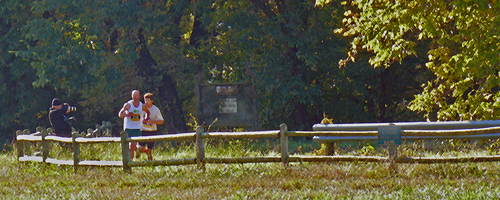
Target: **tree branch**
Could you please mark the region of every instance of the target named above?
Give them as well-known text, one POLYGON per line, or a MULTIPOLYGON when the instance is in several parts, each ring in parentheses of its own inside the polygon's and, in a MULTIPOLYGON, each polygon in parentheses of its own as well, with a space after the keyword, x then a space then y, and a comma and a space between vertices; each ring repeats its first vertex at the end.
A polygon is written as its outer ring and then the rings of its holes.
POLYGON ((251 0, 249 1, 265 14, 268 18, 272 18, 276 16, 276 15, 268 5, 268 1, 256 0, 251 0))

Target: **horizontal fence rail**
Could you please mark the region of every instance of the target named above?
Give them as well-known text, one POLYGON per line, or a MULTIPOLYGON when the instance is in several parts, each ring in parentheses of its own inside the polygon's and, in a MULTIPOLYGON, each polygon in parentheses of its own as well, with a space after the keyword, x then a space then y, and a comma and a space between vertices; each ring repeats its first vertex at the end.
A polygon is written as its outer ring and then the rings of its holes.
POLYGON ((176 141, 189 140, 193 140, 195 139, 196 133, 182 133, 178 134, 164 135, 159 135, 143 137, 135 137, 131 138, 129 137, 125 140, 128 142, 150 142, 169 141, 176 141))
POLYGON ((132 167, 147 166, 169 166, 182 165, 186 165, 197 164, 196 158, 182 158, 180 159, 163 160, 143 161, 130 161, 128 162, 128 166, 132 167))
POLYGON ((45 139, 47 141, 61 142, 66 143, 71 143, 73 142, 72 138, 61 137, 57 136, 46 136, 45 139))
POLYGON ((75 138, 75 140, 76 142, 81 144, 90 143, 119 143, 121 139, 120 137, 107 137, 89 138, 84 138, 79 137, 75 138))
POLYGON ((352 131, 354 130, 359 131, 377 131, 379 126, 388 126, 389 124, 393 124, 396 126, 401 127, 401 130, 433 130, 456 129, 468 129, 490 127, 500 126, 500 120, 485 120, 481 121, 453 121, 431 122, 405 122, 383 123, 361 123, 339 124, 317 124, 313 125, 313 131, 352 131))
POLYGON ((476 162, 496 162, 500 161, 500 156, 475 156, 473 157, 400 157, 396 159, 397 164, 398 163, 424 163, 428 164, 441 163, 455 163, 476 162))
POLYGON ((279 137, 280 133, 278 130, 274 131, 264 131, 242 132, 223 132, 205 133, 201 127, 198 127, 196 133, 186 133, 170 135, 139 137, 134 137, 130 138, 126 132, 122 132, 122 138, 125 137, 125 142, 140 142, 163 141, 186 140, 195 140, 195 144, 197 158, 176 159, 160 161, 134 161, 127 159, 131 156, 127 155, 128 150, 127 146, 125 150, 122 150, 125 164, 124 165, 124 170, 130 170, 130 167, 147 166, 164 166, 177 165, 196 164, 203 168, 205 163, 218 164, 243 163, 254 163, 277 162, 281 162, 281 157, 276 156, 274 157, 251 157, 229 158, 206 158, 204 150, 204 139, 247 139, 270 138, 275 138, 279 137))
POLYGON ((275 138, 279 137, 279 131, 277 130, 275 131, 265 131, 245 132, 221 132, 205 133, 200 136, 204 139, 214 138, 225 139, 249 139, 270 138, 275 138))
MULTIPOLYGON (((500 133, 496 133, 494 134, 488 134, 470 135, 448 136, 402 136, 401 139, 405 141, 427 140, 458 139, 476 139, 474 140, 483 139, 496 139, 500 138, 500 133)), ((353 141, 378 141, 378 136, 350 136, 352 137, 346 136, 325 136, 321 137, 317 136, 313 136, 313 141, 320 143, 330 142, 353 141)))
POLYGON ((42 137, 41 136, 25 135, 18 135, 17 137, 17 141, 33 141, 31 142, 41 141, 42 137))
POLYGON ((366 156, 291 156, 288 158, 289 162, 343 162, 341 161, 348 162, 354 162, 358 161, 369 162, 383 162, 388 161, 387 157, 366 156))
POLYGON ((84 138, 83 135, 79 134, 75 132, 71 138, 48 135, 51 130, 39 130, 39 132, 28 135, 23 134, 29 134, 29 131, 17 132, 17 138, 18 153, 19 161, 31 161, 42 162, 51 164, 66 165, 70 165, 74 166, 75 170, 80 166, 95 166, 118 167, 122 167, 122 161, 92 161, 94 160, 86 161, 80 161, 79 158, 80 151, 79 144, 104 143, 118 143, 122 140, 118 137, 111 137, 89 138, 84 138), (65 160, 53 159, 48 157, 49 152, 48 143, 49 141, 54 142, 69 143, 73 143, 73 160, 65 160), (42 156, 24 156, 24 150, 28 151, 29 146, 30 146, 29 142, 41 142, 42 150, 42 156))
MULTIPOLYGON (((242 132, 223 132, 205 133, 202 127, 197 127, 196 132, 190 133, 171 134, 142 137, 129 137, 127 132, 122 132, 120 137, 107 137, 85 138, 82 134, 74 133, 72 138, 67 138, 49 135, 45 130, 39 131, 35 134, 30 134, 29 130, 17 131, 17 137, 18 160, 22 162, 27 161, 32 161, 50 163, 62 165, 73 165, 76 171, 78 166, 97 166, 122 167, 126 171, 130 171, 131 167, 150 166, 164 166, 191 165, 195 164, 202 168, 206 163, 215 164, 250 163, 275 163, 280 162, 287 166, 289 162, 380 162, 405 163, 437 163, 452 162, 456 163, 465 162, 495 162, 500 161, 500 156, 449 157, 397 157, 397 149, 390 150, 388 157, 366 156, 308 156, 288 155, 288 137, 312 137, 315 142, 330 142, 354 140, 363 141, 378 141, 378 131, 369 130, 365 127, 373 127, 373 125, 365 125, 359 130, 338 130, 337 126, 314 126, 315 131, 288 131, 286 125, 282 124, 279 130, 242 132), (279 156, 245 157, 205 157, 205 139, 260 139, 262 138, 279 138, 281 151, 279 156), (135 161, 130 158, 129 142, 189 141, 195 141, 196 158, 180 158, 164 160, 140 161, 135 161), (80 161, 80 144, 91 144, 93 143, 120 143, 122 151, 122 161, 80 161), (73 160, 59 160, 48 158, 48 142, 73 143, 73 160), (42 142, 42 156, 28 156, 23 154, 30 148, 30 142, 42 142), (394 150, 396 154, 390 154, 394 150), (328 127, 332 129, 322 129, 328 127)), ((500 138, 500 125, 496 126, 496 122, 490 121, 486 123, 479 123, 488 127, 483 127, 463 129, 427 130, 409 130, 416 124, 402 123, 406 128, 401 131, 401 140, 414 140, 467 138, 472 139, 489 139, 500 138)), ((478 126, 478 123, 465 123, 438 123, 447 125, 456 124, 460 127, 478 126), (459 124, 468 124, 467 126, 459 124)), ((434 123, 426 126, 428 128, 436 128, 438 124, 434 123)))
MULTIPOLYGON (((401 130, 401 140, 424 140, 447 139, 495 139, 500 138, 500 125, 495 127, 491 127, 470 129, 436 130, 401 130)), ((342 141, 374 141, 378 140, 378 131, 307 131, 298 132, 290 134, 292 136, 313 136, 313 141, 320 143, 342 141)))
POLYGON ((268 156, 266 157, 249 157, 229 158, 205 158, 204 161, 205 163, 222 164, 241 163, 262 163, 277 162, 281 162, 281 157, 279 156, 268 156))
POLYGON ((375 131, 288 131, 287 130, 286 135, 290 137, 303 137, 324 136, 339 136, 343 137, 348 136, 377 136, 379 132, 375 131))

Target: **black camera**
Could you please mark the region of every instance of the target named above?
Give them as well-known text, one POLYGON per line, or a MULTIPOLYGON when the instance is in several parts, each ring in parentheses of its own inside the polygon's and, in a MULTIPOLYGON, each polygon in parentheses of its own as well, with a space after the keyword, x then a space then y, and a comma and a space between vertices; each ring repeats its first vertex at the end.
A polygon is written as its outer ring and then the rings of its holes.
POLYGON ((70 106, 68 103, 64 103, 63 109, 65 110, 69 110, 71 112, 75 112, 77 108, 75 107, 70 106))

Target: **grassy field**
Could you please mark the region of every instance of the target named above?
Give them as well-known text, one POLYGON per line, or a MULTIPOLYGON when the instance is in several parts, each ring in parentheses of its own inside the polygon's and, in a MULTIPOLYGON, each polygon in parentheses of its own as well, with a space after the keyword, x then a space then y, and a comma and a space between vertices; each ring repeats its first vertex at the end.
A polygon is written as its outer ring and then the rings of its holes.
MULTIPOLYGON (((81 167, 76 174, 72 167, 66 166, 48 165, 40 163, 19 163, 15 155, 16 151, 5 150, 0 156, 0 199, 7 199, 205 199, 500 199, 500 164, 496 162, 487 163, 433 164, 399 164, 397 172, 391 172, 386 163, 343 162, 333 163, 292 163, 287 168, 278 163, 254 164, 207 164, 205 170, 199 170, 195 165, 181 166, 139 167, 133 168, 131 173, 123 172, 121 168, 81 167)), ((403 145, 400 149, 401 154, 412 156, 447 156, 492 155, 498 153, 498 140, 472 144, 465 141, 436 142, 430 143, 420 142, 403 145)), ((217 140, 207 142, 206 157, 223 157, 279 155, 279 147, 274 140, 259 141, 217 140)), ((120 160, 120 148, 118 144, 82 145, 82 158, 100 160, 120 160)), ((155 159, 195 157, 194 145, 189 143, 179 144, 161 143, 154 154, 155 159)), ((383 156, 385 150, 369 144, 344 143, 336 147, 336 152, 343 155, 374 155, 383 156)), ((314 155, 321 151, 319 145, 307 140, 298 140, 290 145, 292 153, 303 155, 314 155)), ((57 144, 52 144, 50 158, 71 159, 71 155, 57 144)), ((144 155, 140 160, 146 159, 144 155)))

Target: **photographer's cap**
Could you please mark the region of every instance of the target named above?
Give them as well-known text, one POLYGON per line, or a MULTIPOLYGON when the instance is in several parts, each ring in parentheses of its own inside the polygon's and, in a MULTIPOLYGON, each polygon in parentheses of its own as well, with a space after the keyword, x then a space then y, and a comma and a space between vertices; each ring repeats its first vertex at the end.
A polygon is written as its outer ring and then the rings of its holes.
POLYGON ((52 101, 52 104, 53 106, 62 105, 62 101, 60 99, 56 98, 55 97, 52 101))

